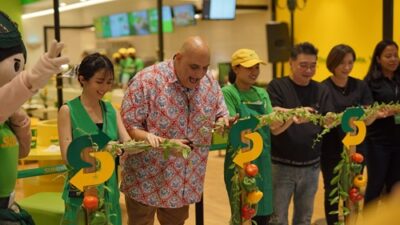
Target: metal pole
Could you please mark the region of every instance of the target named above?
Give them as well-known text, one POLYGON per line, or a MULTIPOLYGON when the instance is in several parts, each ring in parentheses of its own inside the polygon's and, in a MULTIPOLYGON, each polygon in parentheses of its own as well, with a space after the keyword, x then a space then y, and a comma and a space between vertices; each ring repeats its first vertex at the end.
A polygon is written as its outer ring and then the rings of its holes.
POLYGON ((292 48, 294 45, 294 14, 297 4, 297 0, 287 0, 287 5, 290 12, 290 43, 292 48))
MULTIPOLYGON (((59 8, 59 4, 58 0, 53 0, 54 18, 54 23, 55 31, 54 29, 55 34, 55 38, 59 43, 60 39, 60 21, 59 8)), ((62 80, 61 73, 58 73, 56 79, 56 84, 57 96, 57 100, 58 110, 63 104, 63 94, 62 90, 63 86, 63 82, 62 80)), ((44 44, 47 45, 47 43, 44 44)))
POLYGON ((158 41, 159 47, 158 58, 160 62, 164 60, 164 48, 163 31, 163 22, 162 11, 162 7, 163 5, 162 0, 157 0, 158 19, 158 41))
POLYGON ((290 22, 291 20, 290 24, 291 22, 290 31, 290 47, 292 48, 294 45, 294 10, 291 10, 290 13, 290 22))
POLYGON ((386 40, 393 40, 393 15, 394 1, 392 0, 383 0, 383 39, 386 40))
MULTIPOLYGON (((272 21, 276 21, 276 0, 271 0, 271 19, 272 21)), ((277 78, 277 64, 278 63, 274 62, 272 64, 272 79, 277 78)))

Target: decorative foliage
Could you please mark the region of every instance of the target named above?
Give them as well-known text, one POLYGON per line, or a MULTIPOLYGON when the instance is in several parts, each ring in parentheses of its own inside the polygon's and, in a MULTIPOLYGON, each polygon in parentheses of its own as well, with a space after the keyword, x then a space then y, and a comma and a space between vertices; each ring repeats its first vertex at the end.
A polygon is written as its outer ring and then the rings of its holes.
POLYGON ((254 117, 251 117, 244 120, 240 120, 235 124, 233 126, 229 134, 229 142, 230 142, 228 150, 232 158, 232 163, 228 168, 233 171, 233 176, 231 180, 231 193, 230 202, 232 214, 230 224, 233 225, 241 225, 243 222, 251 220, 257 213, 258 203, 261 199, 263 195, 256 183, 256 177, 259 177, 257 164, 250 163, 259 157, 262 151, 263 141, 261 135, 254 130, 259 125, 259 120, 254 117), (244 138, 245 139, 250 141, 247 143, 243 143, 244 138))
MULTIPOLYGON (((118 143, 114 142, 110 144, 112 147, 110 151, 114 154, 116 154, 118 148, 119 149, 124 149, 124 151, 128 153, 135 154, 151 149, 152 147, 150 144, 144 141, 138 141, 130 140, 130 141, 122 143, 118 143)), ((185 160, 190 155, 191 149, 187 147, 178 144, 167 139, 160 143, 159 149, 163 149, 164 159, 168 159, 171 152, 173 150, 180 152, 185 160)))
MULTIPOLYGON (((330 214, 335 214, 342 215, 346 218, 355 217, 359 207, 359 201, 363 199, 363 195, 360 192, 360 188, 366 185, 366 180, 362 174, 362 164, 364 157, 360 154, 355 152, 355 148, 351 148, 351 146, 355 146, 361 143, 364 139, 366 135, 364 122, 359 120, 364 117, 363 116, 365 112, 361 107, 357 108, 352 108, 348 109, 343 113, 341 125, 343 131, 348 133, 342 141, 344 145, 341 155, 342 159, 334 169, 333 173, 336 174, 329 184, 336 186, 329 194, 330 198, 330 204, 339 204, 340 201, 344 204, 335 211, 330 212, 330 214), (352 129, 352 125, 356 126, 358 130, 352 129)), ((346 220, 335 223, 340 225, 344 225, 346 220)))
POLYGON ((82 202, 82 208, 86 213, 86 224, 97 225, 108 225, 110 217, 115 215, 107 215, 106 208, 112 207, 112 204, 105 202, 105 192, 111 192, 119 190, 112 190, 116 187, 108 187, 106 181, 108 181, 114 172, 115 165, 114 162, 114 157, 109 152, 105 151, 107 143, 110 141, 109 137, 103 132, 93 135, 89 134, 80 128, 76 128, 84 135, 74 139, 68 147, 67 153, 67 157, 69 164, 67 167, 70 172, 74 170, 78 171, 71 177, 69 182, 81 192, 84 192, 84 198, 82 202), (81 158, 82 153, 85 154, 89 154, 96 159, 95 166, 81 158), (84 168, 90 168, 94 166, 94 171, 87 173, 83 172, 84 168), (85 152, 85 148, 91 148, 91 152, 85 152))
MULTIPOLYGON (((294 116, 305 119, 309 121, 315 125, 320 125, 323 129, 317 136, 314 140, 313 147, 320 141, 321 141, 323 136, 328 133, 331 129, 339 125, 341 120, 343 116, 343 112, 339 113, 334 113, 330 112, 325 115, 310 112, 304 107, 297 108, 291 109, 285 112, 281 111, 275 111, 267 115, 263 115, 256 117, 260 121, 257 127, 258 128, 272 124, 274 122, 285 122, 293 118, 294 116)), ((376 116, 383 110, 394 111, 392 112, 400 113, 400 103, 375 103, 370 106, 364 107, 364 114, 359 120, 366 120, 376 116)), ((226 128, 224 123, 220 122, 215 124, 214 130, 223 130, 226 132, 227 128, 226 128)), ((248 118, 244 118, 239 120, 244 120, 248 118)))

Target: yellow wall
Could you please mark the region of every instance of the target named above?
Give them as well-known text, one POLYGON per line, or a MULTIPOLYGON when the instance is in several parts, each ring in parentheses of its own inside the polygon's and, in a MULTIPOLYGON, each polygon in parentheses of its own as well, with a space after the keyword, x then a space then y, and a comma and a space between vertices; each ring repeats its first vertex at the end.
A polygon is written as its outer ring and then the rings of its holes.
POLYGON ((21 4, 19 0, 12 0, 14 1, 6 0, 0 0, 0 7, 1 11, 2 11, 9 15, 19 26, 20 32, 21 30, 21 19, 22 9, 21 4))
MULTIPOLYGON (((308 0, 304 9, 295 11, 295 38, 294 40, 295 44, 301 42, 308 41, 314 44, 319 50, 318 68, 314 79, 319 81, 325 79, 330 74, 326 67, 325 61, 330 49, 337 44, 344 43, 353 47, 356 52, 357 60, 352 71, 352 75, 359 78, 363 78, 367 71, 372 53, 376 43, 380 41, 382 37, 382 1, 348 0, 308 0)), ((278 6, 284 6, 284 9, 277 8, 277 21, 286 21, 290 24, 290 15, 286 5, 286 0, 278 0, 278 6)), ((395 15, 394 21, 394 26, 399 28, 399 15, 395 15)), ((400 2, 396 0, 395 11, 399 12, 400 2)), ((397 28, 394 39, 399 41, 399 29, 397 28)), ((299 7, 303 7, 303 0, 297 0, 299 7)), ((287 66, 285 67, 286 75, 289 71, 287 66)))
POLYGON ((394 27, 394 35, 393 39, 399 44, 400 44, 400 10, 400 1, 398 0, 394 0, 394 13, 393 11, 394 17, 394 23, 393 21, 394 27))

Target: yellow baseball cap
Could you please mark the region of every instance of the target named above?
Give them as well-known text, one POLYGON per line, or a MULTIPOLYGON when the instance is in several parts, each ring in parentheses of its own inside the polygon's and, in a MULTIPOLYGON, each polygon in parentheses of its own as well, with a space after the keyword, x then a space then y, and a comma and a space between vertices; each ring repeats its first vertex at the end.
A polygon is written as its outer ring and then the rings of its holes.
POLYGON ((136 49, 134 48, 128 48, 127 51, 128 54, 135 54, 136 53, 136 49))
POLYGON ((117 52, 115 52, 112 56, 113 59, 121 58, 121 54, 117 52))
POLYGON ((246 67, 246 68, 251 67, 259 63, 265 65, 267 64, 262 60, 259 57, 255 51, 250 49, 240 49, 236 51, 235 51, 232 56, 231 59, 231 63, 232 67, 236 66, 240 64, 241 66, 246 67))
POLYGON ((125 48, 121 48, 118 50, 118 54, 119 53, 122 55, 127 55, 127 49, 125 48))

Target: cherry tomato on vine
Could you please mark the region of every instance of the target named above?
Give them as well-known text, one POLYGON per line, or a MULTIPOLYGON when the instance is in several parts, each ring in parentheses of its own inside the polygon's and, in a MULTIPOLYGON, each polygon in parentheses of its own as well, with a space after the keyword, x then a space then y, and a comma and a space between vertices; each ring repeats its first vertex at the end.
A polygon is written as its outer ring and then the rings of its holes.
POLYGON ((96 196, 88 195, 89 196, 85 196, 83 200, 83 205, 85 209, 89 210, 93 210, 97 209, 99 201, 97 197, 96 196))
POLYGON ((358 194, 356 198, 357 201, 359 201, 363 199, 365 197, 361 194, 358 194))
POLYGON ((246 204, 246 205, 243 206, 241 210, 241 215, 243 219, 248 220, 252 218, 255 214, 256 213, 255 209, 246 204))
POLYGON ((358 153, 353 153, 351 156, 351 160, 356 163, 362 163, 364 160, 364 158, 362 154, 358 153))
POLYGON ((245 167, 245 171, 246 175, 251 176, 249 177, 253 177, 257 175, 258 173, 258 169, 257 165, 253 164, 249 163, 251 164, 247 164, 245 167))
POLYGON ((349 194, 356 193, 358 194, 359 193, 359 189, 355 187, 354 187, 350 189, 349 194))
POLYGON ((356 198, 357 200, 357 195, 359 194, 356 193, 349 193, 349 198, 351 201, 352 202, 356 202, 357 201, 356 198))
POLYGON ((350 189, 349 194, 349 199, 353 202, 355 203, 363 199, 363 195, 361 194, 360 193, 358 188, 354 187, 350 189))

